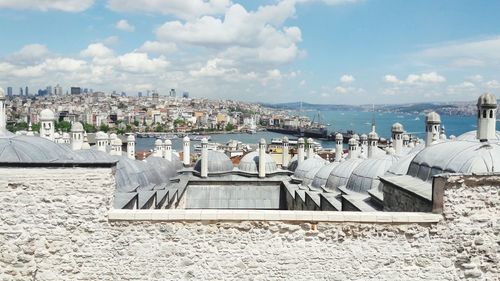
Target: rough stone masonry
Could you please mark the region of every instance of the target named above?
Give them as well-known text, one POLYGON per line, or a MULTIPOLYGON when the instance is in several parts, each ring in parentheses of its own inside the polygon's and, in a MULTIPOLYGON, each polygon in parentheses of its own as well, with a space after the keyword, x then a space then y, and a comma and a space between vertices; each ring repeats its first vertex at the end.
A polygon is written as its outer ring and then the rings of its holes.
POLYGON ((438 224, 378 223, 295 223, 253 221, 235 222, 110 222, 107 217, 115 186, 112 168, 61 168, 57 169, 25 168, 0 168, 0 280, 177 280, 182 279, 205 280, 458 280, 466 279, 500 280, 500 178, 491 176, 450 176, 444 178, 443 219, 438 224))

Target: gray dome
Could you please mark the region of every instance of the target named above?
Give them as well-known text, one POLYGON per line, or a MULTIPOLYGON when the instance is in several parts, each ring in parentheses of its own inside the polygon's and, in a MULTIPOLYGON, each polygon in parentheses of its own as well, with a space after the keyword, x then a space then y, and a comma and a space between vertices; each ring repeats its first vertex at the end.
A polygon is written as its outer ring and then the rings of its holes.
POLYGON ((333 191, 338 189, 338 187, 345 185, 348 181, 351 175, 353 170, 364 160, 359 158, 354 158, 340 163, 333 169, 328 178, 326 183, 325 188, 333 191))
POLYGON ((85 149, 73 151, 77 154, 85 160, 85 161, 98 163, 99 162, 103 162, 116 161, 116 159, 115 159, 107 153, 96 149, 90 148, 92 149, 85 149))
POLYGON ((343 135, 339 133, 338 132, 335 136, 335 139, 338 140, 343 140, 343 135))
POLYGON ((102 131, 98 131, 95 135, 95 139, 98 140, 107 140, 109 138, 108 134, 102 131))
POLYGON ((426 148, 416 155, 412 161, 409 168, 408 174, 412 176, 417 177, 425 181, 431 181, 434 175, 442 173, 485 173, 499 171, 496 167, 500 167, 500 142, 483 143, 475 141, 462 141, 456 140, 436 144, 426 148))
POLYGON ((486 93, 482 95, 478 98, 477 106, 491 107, 496 108, 497 104, 497 102, 496 98, 493 94, 489 93, 486 93))
MULTIPOLYGON (((238 165, 239 170, 250 173, 258 173, 259 156, 259 152, 258 151, 254 151, 245 155, 240 161, 239 166, 238 165)), ((272 156, 266 153, 265 156, 266 160, 265 167, 266 173, 273 173, 277 171, 277 167, 276 163, 272 157, 272 156)))
POLYGON ((388 155, 381 158, 376 158, 368 159, 362 162, 353 170, 351 175, 347 183, 346 188, 353 191, 361 193, 365 193, 369 190, 378 187, 380 182, 378 177, 384 175, 389 168, 400 160, 400 157, 393 155, 388 155))
POLYGON ((391 130, 393 131, 391 132, 403 133, 404 129, 403 131, 403 125, 401 123, 397 122, 393 124, 391 130))
POLYGON ((299 179, 304 179, 307 173, 312 170, 319 167, 320 168, 326 165, 328 162, 320 157, 319 158, 315 157, 313 157, 305 160, 299 165, 297 167, 294 173, 294 177, 298 178, 299 179))
MULTIPOLYGON (((232 162, 229 157, 225 154, 221 152, 218 151, 208 150, 208 172, 209 174, 216 173, 225 173, 230 172, 233 170, 233 166, 232 162)), ((196 163, 195 162, 194 170, 200 173, 201 171, 201 159, 202 158, 198 159, 196 163)))
POLYGON ((311 187, 315 189, 321 189, 326 183, 330 174, 334 168, 340 164, 340 162, 332 162, 325 166, 321 167, 317 173, 316 173, 314 178, 311 184, 311 187))
POLYGON ((426 115, 426 123, 433 123, 438 124, 436 123, 441 123, 440 115, 433 111, 426 115))
MULTIPOLYGON (((477 138, 477 132, 478 131, 474 130, 465 133, 455 138, 454 139, 454 140, 467 141, 479 141, 477 138)), ((496 131, 494 140, 500 140, 500 131, 496 131)), ((450 138, 451 139, 452 139, 451 135, 450 138)))
POLYGON ((373 131, 368 134, 368 138, 371 140, 378 140, 379 138, 378 134, 374 131, 373 131))
POLYGON ((306 187, 310 185, 313 181, 315 177, 315 176, 319 171, 319 170, 323 167, 319 166, 308 171, 305 175, 302 181, 302 186, 306 186, 306 187))
POLYGON ((17 135, 6 135, 0 137, 0 162, 7 163, 75 163, 83 162, 83 159, 66 146, 55 143, 47 139, 33 136, 17 135))
POLYGON ((145 159, 142 163, 146 163, 146 168, 147 168, 146 172, 150 171, 149 178, 150 183, 158 184, 165 183, 171 178, 177 175, 176 168, 174 164, 166 159, 159 157, 150 156, 145 159))
POLYGON ((400 160, 395 163, 387 170, 386 175, 406 175, 408 171, 410 165, 413 159, 416 155, 419 152, 413 152, 415 153, 408 154, 401 157, 400 160))
MULTIPOLYGON (((298 163, 298 156, 296 153, 290 160, 290 162, 287 168, 290 171, 295 171, 297 169, 298 163)), ((322 160, 322 159, 319 155, 315 154, 314 153, 312 157, 317 159, 322 160)))

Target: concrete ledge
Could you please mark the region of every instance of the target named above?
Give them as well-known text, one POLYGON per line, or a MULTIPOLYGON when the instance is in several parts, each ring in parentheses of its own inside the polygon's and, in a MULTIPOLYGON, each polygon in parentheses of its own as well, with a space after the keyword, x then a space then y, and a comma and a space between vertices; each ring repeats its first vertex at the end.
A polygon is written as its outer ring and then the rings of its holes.
POLYGON ((189 209, 161 210, 133 210, 113 209, 108 212, 108 221, 283 221, 306 222, 344 222, 377 223, 383 224, 390 223, 404 224, 419 223, 437 223, 442 219, 442 215, 427 213, 403 212, 351 212, 345 211, 341 212, 329 211, 299 211, 265 210, 243 210, 201 209, 193 210, 189 209))

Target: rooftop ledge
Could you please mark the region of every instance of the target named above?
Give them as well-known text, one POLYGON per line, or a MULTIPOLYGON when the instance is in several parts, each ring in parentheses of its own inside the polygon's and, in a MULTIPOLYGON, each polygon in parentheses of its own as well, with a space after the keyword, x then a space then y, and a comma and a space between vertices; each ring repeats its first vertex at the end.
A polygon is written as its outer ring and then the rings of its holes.
POLYGON ((183 210, 179 209, 171 210, 133 210, 113 209, 108 212, 108 221, 216 221, 279 221, 302 222, 350 222, 373 223, 438 223, 443 217, 439 214, 410 212, 350 212, 344 211, 340 212, 334 211, 297 211, 275 210, 234 210, 212 209, 193 209, 183 210))

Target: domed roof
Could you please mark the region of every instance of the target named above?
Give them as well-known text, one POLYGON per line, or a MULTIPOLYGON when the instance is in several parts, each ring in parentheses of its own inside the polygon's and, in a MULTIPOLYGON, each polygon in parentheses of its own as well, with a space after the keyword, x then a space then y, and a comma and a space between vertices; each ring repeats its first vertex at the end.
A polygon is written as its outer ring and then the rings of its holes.
MULTIPOLYGON (((163 158, 159 157, 149 156, 142 162, 147 164, 148 169, 151 173, 148 180, 152 183, 157 184, 165 183, 171 178, 177 175, 177 171, 173 163, 163 158)), ((132 161, 137 161, 136 159, 132 161)))
POLYGON ((360 140, 360 138, 358 134, 354 134, 353 136, 352 134, 352 138, 353 138, 358 141, 360 140))
POLYGON ((457 140, 434 144, 424 149, 414 157, 409 167, 408 174, 412 176, 417 177, 425 181, 431 181, 434 175, 442 173, 482 173, 498 171, 500 164, 500 142, 483 143, 475 141, 462 141, 457 140))
POLYGON ((352 138, 350 138, 348 142, 349 146, 355 146, 359 143, 358 142, 354 137, 352 138))
POLYGON ((76 154, 69 148, 67 146, 55 143, 47 139, 33 136, 17 135, 11 134, 13 135, 7 135, 0 137, 0 162, 9 163, 66 163, 83 162, 82 158, 76 154))
POLYGON ((362 141, 366 141, 368 138, 369 137, 365 134, 362 134, 360 137, 360 138, 362 141))
POLYGON ((322 186, 326 185, 326 183, 330 174, 334 168, 340 164, 340 162, 332 162, 327 165, 320 168, 318 172, 316 173, 314 178, 311 184, 311 187, 318 190, 322 188, 322 186))
MULTIPOLYGON (((258 151, 254 151, 245 155, 240 161, 239 166, 238 165, 239 170, 250 173, 258 173, 259 156, 259 152, 258 151)), ((265 169, 266 173, 273 173, 277 171, 277 167, 276 163, 272 157, 272 156, 266 153, 265 156, 266 163, 265 164, 265 169)))
MULTIPOLYGON (((225 154, 221 152, 218 151, 208 150, 208 172, 209 174, 216 173, 214 174, 221 173, 225 173, 230 172, 233 170, 233 166, 232 162, 229 157, 225 154)), ((201 173, 201 158, 196 161, 196 162, 194 166, 194 170, 200 173, 201 173)))
POLYGON ((337 133, 335 136, 335 139, 338 140, 343 140, 343 135, 341 133, 337 133))
POLYGON ((433 111, 431 112, 429 112, 426 116, 426 123, 441 123, 440 115, 433 111))
POLYGON ((95 139, 98 140, 108 140, 109 137, 108 134, 102 131, 98 131, 95 136, 95 139))
MULTIPOLYGON (((474 130, 465 133, 455 138, 455 140, 466 141, 479 141, 477 138, 477 132, 478 131, 474 130)), ((500 131, 496 131, 494 140, 500 140, 500 131)), ((451 139, 452 139, 451 135, 450 138, 451 139)))
POLYGON ((172 141, 170 139, 166 139, 164 142, 165 145, 172 145, 172 141))
POLYGON ((74 122, 71 127, 71 132, 82 132, 84 131, 83 126, 80 122, 74 122))
POLYGON ((85 160, 91 162, 96 162, 94 163, 102 162, 117 161, 112 156, 105 152, 96 149, 90 148, 92 149, 85 149, 73 151, 85 160))
POLYGON ((349 179, 353 170, 364 160, 359 158, 353 158, 339 163, 331 172, 328 178, 326 183, 325 188, 331 190, 337 190, 341 186, 345 185, 349 179))
POLYGON ((135 136, 133 134, 129 134, 127 137, 127 142, 135 142, 135 136))
POLYGON ((402 133, 404 131, 403 129, 403 125, 401 123, 397 122, 393 124, 391 129, 393 133, 394 132, 398 132, 402 133))
MULTIPOLYGON (((290 171, 295 171, 297 169, 298 163, 298 156, 296 153, 291 159, 287 168, 290 171)), ((316 158, 320 160, 324 160, 319 155, 315 154, 313 154, 312 158, 316 158)))
POLYGON ((40 113, 40 120, 45 121, 51 121, 55 120, 55 115, 53 111, 49 109, 43 109, 40 113))
POLYGON ((189 142, 190 140, 191 139, 187 136, 186 135, 183 139, 184 142, 189 142))
POLYGON ((353 191, 361 193, 365 193, 370 189, 378 187, 380 182, 378 177, 384 175, 386 172, 392 165, 400 160, 400 157, 393 155, 389 155, 379 158, 374 158, 368 159, 362 162, 353 170, 351 175, 347 183, 346 188, 353 191))
POLYGON ((378 140, 379 138, 378 134, 374 131, 373 131, 368 134, 368 138, 371 140, 378 140))
POLYGON ((410 140, 410 136, 406 134, 403 135, 403 140, 408 141, 410 140))
POLYGON ((163 144, 162 140, 160 139, 156 139, 154 143, 155 146, 162 146, 163 144))
POLYGON ((301 185, 307 187, 313 182, 315 176, 319 171, 319 170, 323 167, 319 166, 312 169, 307 172, 302 180, 302 181, 301 185))
POLYGON ((406 175, 408 171, 410 165, 413 159, 418 152, 413 153, 409 154, 403 156, 387 170, 386 174, 389 175, 406 175))
POLYGON ((496 98, 493 94, 489 93, 483 93, 478 99, 477 105, 480 106, 495 107, 497 106, 497 102, 496 98))
POLYGON ((109 135, 109 139, 112 140, 117 139, 118 138, 116 133, 112 133, 109 135))
POLYGON ((294 177, 298 178, 299 179, 304 179, 304 178, 308 172, 314 169, 319 167, 320 168, 324 166, 328 163, 327 161, 321 158, 312 157, 305 160, 300 164, 297 167, 294 173, 294 177))

